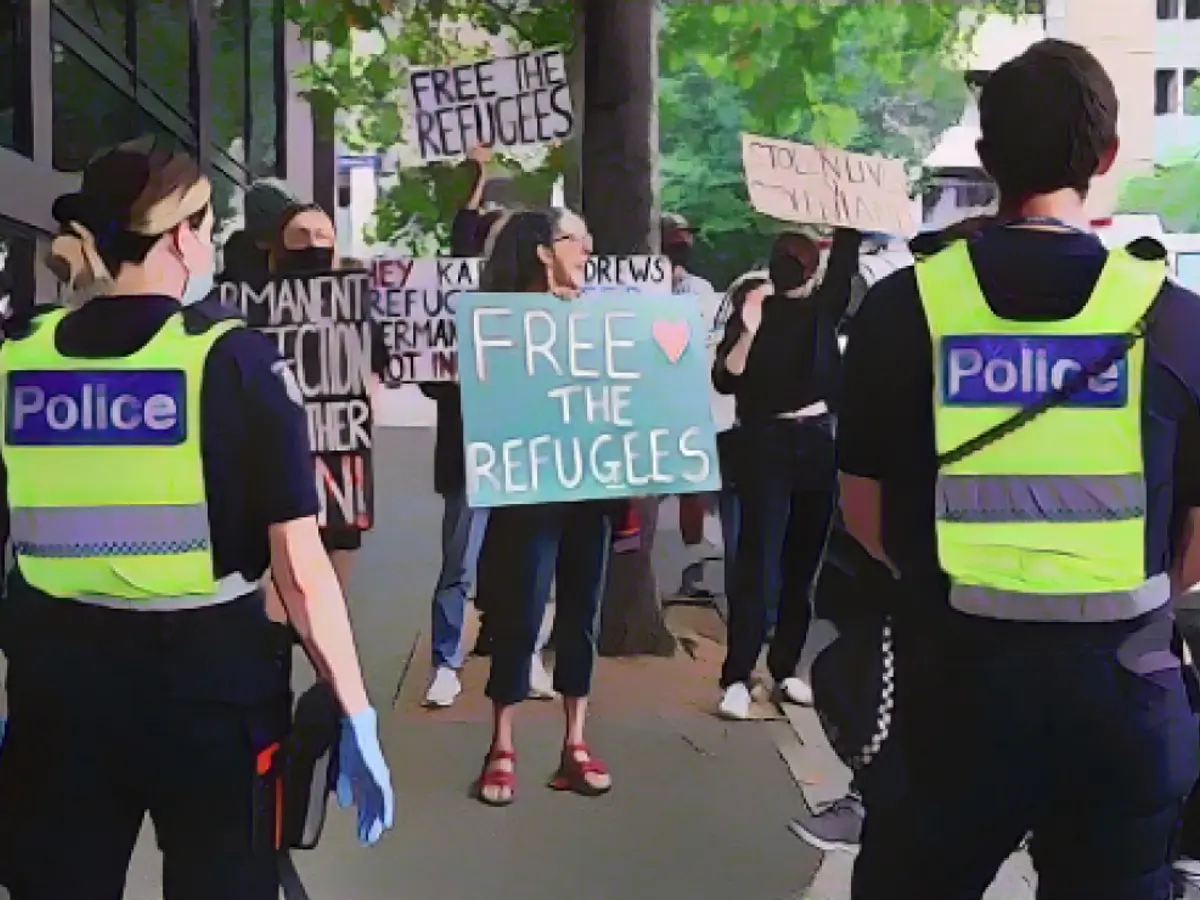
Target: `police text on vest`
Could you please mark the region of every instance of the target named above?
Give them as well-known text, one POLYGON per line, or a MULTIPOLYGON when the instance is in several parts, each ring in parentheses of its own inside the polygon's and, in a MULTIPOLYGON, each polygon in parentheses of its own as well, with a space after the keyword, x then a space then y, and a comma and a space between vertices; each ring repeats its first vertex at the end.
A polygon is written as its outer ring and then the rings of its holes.
POLYGON ((162 446, 179 444, 186 438, 186 378, 184 372, 168 370, 134 371, 90 371, 27 371, 10 373, 6 395, 5 428, 7 443, 16 446, 162 446))
MULTIPOLYGON (((1123 338, 1119 335, 1051 336, 974 335, 945 337, 941 343, 942 402, 949 406, 1029 406, 1097 367, 1123 338)), ((1063 405, 1103 408, 1122 408, 1128 401, 1128 368, 1123 358, 1090 377, 1063 405)))

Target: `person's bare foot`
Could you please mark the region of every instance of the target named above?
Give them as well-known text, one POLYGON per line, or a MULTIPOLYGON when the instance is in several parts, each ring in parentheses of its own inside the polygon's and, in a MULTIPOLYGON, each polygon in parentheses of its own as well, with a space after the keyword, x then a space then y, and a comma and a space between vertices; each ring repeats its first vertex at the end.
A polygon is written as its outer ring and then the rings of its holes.
POLYGON ((507 806, 515 800, 515 752, 493 748, 489 753, 485 761, 483 770, 476 784, 476 793, 480 801, 490 806, 507 806))

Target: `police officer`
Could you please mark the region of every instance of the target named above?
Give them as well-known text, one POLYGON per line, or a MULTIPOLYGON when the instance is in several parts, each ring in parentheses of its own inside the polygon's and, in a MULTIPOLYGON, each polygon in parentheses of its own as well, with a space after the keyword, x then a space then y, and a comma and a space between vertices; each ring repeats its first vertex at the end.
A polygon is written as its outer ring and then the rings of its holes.
POLYGON ((4 428, 0 454, 8 504, 2 522, 15 552, 0 628, 9 665, 9 728, 0 761, 0 880, 17 900, 111 900, 122 895, 129 861, 146 813, 151 817, 164 858, 164 896, 170 900, 274 900, 280 887, 272 847, 273 787, 255 766, 289 728, 288 638, 266 618, 259 583, 269 565, 295 628, 345 711, 339 747, 340 799, 357 804, 359 838, 371 844, 391 825, 393 797, 341 592, 317 533, 315 488, 303 410, 288 396, 287 372, 267 340, 206 304, 180 305, 209 291, 213 270, 211 186, 191 157, 141 140, 109 151, 87 165, 80 192, 58 198, 53 211, 63 230, 52 245, 51 266, 83 304, 73 311, 50 308, 0 346, 4 428))
POLYGON ((961 241, 874 286, 850 328, 838 444, 842 507, 847 531, 897 578, 896 685, 896 716, 908 783, 898 796, 869 806, 851 889, 854 900, 966 900, 982 896, 1002 863, 1029 835, 1040 897, 1055 900, 1165 900, 1171 896, 1170 849, 1183 801, 1198 775, 1197 730, 1171 641, 1172 511, 1200 504, 1181 490, 1177 471, 1200 463, 1181 456, 1175 436, 1200 414, 1200 298, 1167 281, 1163 248, 1149 241, 1109 254, 1088 228, 1084 199, 1094 178, 1108 172, 1118 149, 1116 92, 1099 62, 1081 46, 1045 40, 996 70, 981 92, 979 156, 1000 189, 1000 218, 969 241, 961 241))

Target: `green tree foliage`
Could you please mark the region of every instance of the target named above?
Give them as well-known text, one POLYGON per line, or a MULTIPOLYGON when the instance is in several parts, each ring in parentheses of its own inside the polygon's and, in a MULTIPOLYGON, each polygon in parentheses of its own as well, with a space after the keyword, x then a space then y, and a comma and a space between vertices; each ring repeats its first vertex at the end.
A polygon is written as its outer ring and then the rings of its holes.
MULTIPOLYGON (((732 0, 715 2, 664 2, 660 128, 664 206, 697 220, 707 246, 719 249, 722 258, 709 261, 724 279, 759 255, 774 225, 751 212, 742 183, 738 135, 741 130, 919 160, 939 133, 961 113, 965 89, 955 62, 972 30, 963 8, 1015 9, 1018 0, 929 0, 919 3, 872 0, 732 0)), ((466 44, 452 22, 506 38, 516 47, 574 45, 576 3, 563 0, 287 0, 287 14, 307 37, 329 42, 332 52, 307 72, 311 100, 319 110, 341 110, 347 123, 339 137, 360 153, 390 148, 405 131, 404 86, 407 67, 463 61, 488 55, 486 48, 466 44), (364 54, 360 33, 373 35, 374 51, 364 54)), ((378 239, 402 243, 421 231, 444 243, 448 223, 466 188, 463 171, 452 164, 403 167, 381 198, 376 230, 378 239)), ((554 154, 524 175, 542 189, 561 173, 566 154, 554 154)))
MULTIPOLYGON (((1179 153, 1163 164, 1156 166, 1153 172, 1131 178, 1123 187, 1118 204, 1118 213, 1150 213, 1158 215, 1169 232, 1200 233, 1200 148, 1193 148, 1179 153)), ((1184 112, 1188 115, 1200 114, 1200 81, 1195 81, 1184 93, 1184 112)))
MULTIPOLYGON (((298 24, 304 37, 327 42, 331 51, 302 74, 308 83, 308 96, 318 114, 341 113, 338 138, 356 153, 382 152, 396 146, 406 133, 406 77, 410 66, 442 65, 489 57, 491 51, 471 34, 502 37, 516 50, 557 45, 570 51, 575 30, 574 0, 285 0, 285 15, 298 24)), ((382 187, 373 237, 418 251, 446 248, 451 219, 469 189, 469 173, 454 163, 415 164, 401 166, 394 181, 382 187)), ((548 196, 551 184, 563 170, 565 156, 560 150, 519 160, 505 159, 521 194, 548 196)))
POLYGON ((1165 229, 1172 232, 1200 232, 1200 156, 1194 151, 1155 168, 1152 173, 1131 178, 1124 186, 1118 204, 1118 211, 1124 213, 1151 213, 1159 216, 1165 229))
MULTIPOLYGON (((815 0, 811 2, 749 2, 731 4, 674 3, 669 7, 662 44, 660 130, 662 157, 662 207, 685 214, 702 232, 698 268, 720 285, 760 261, 781 224, 752 212, 742 177, 740 132, 748 132, 902 158, 916 164, 930 151, 939 134, 958 120, 967 96, 960 63, 974 27, 961 2, 892 3, 887 0, 815 0)), ((973 4, 996 11, 1012 11, 1012 3, 973 4)))

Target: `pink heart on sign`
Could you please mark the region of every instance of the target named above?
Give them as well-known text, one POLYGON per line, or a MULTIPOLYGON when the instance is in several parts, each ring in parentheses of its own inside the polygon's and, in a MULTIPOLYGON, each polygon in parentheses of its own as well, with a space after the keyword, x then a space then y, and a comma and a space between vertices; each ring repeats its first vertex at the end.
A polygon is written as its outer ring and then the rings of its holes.
POLYGON ((652 329, 652 336, 672 364, 677 363, 684 353, 690 341, 690 329, 687 322, 674 322, 659 320, 654 323, 652 329))

